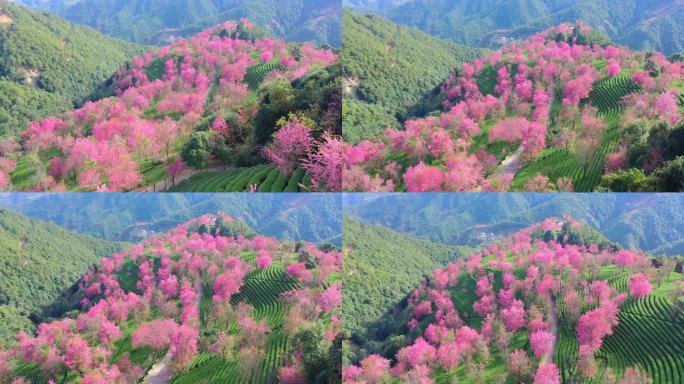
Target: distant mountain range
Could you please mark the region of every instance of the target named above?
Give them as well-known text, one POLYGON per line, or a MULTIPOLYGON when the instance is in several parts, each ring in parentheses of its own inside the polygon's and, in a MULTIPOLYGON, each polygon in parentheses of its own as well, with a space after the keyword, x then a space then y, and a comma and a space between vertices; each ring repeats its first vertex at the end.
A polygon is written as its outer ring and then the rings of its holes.
POLYGON ((163 232, 185 221, 203 214, 214 214, 221 211, 243 221, 260 233, 286 240, 304 240, 318 243, 329 242, 339 246, 341 242, 341 196, 332 194, 258 194, 254 195, 234 194, 34 194, 14 194, 0 194, 0 206, 15 211, 32 218, 51 222, 73 231, 109 240, 139 241, 153 233, 163 232))
POLYGON ((298 42, 311 41, 341 47, 340 2, 335 0, 290 0, 286 1, 270 0, 66 0, 20 0, 25 4, 47 10, 74 22, 90 26, 106 34, 136 42, 150 44, 161 44, 177 38, 192 35, 211 26, 227 20, 246 18, 271 31, 275 37, 298 42))
POLYGON ((511 194, 456 194, 425 193, 415 194, 345 195, 345 215, 359 218, 365 222, 384 226, 405 234, 442 243, 475 245, 505 237, 524 227, 548 217, 559 217, 569 215, 597 229, 608 238, 624 247, 641 249, 655 255, 680 255, 684 253, 684 196, 673 194, 511 194))
POLYGON ((658 50, 668 55, 684 51, 684 0, 626 0, 617 2, 608 0, 521 0, 517 1, 497 0, 405 0, 343 0, 344 5, 368 12, 377 12, 395 22, 418 28, 432 35, 472 46, 496 48, 513 39, 524 37, 564 22, 573 22, 579 19, 604 32, 615 42, 638 50, 658 50))

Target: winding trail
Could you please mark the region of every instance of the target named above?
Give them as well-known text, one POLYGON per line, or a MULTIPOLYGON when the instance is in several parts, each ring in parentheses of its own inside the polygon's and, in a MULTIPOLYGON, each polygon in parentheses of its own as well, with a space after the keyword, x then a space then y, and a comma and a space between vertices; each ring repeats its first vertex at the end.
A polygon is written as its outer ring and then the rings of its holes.
POLYGON ((546 363, 548 362, 553 363, 554 358, 556 350, 558 339, 558 316, 556 307, 552 297, 550 294, 547 294, 546 300, 547 306, 549 309, 549 314, 550 332, 554 337, 551 347, 548 353, 544 357, 543 355, 540 363, 546 363))
MULTIPOLYGON (((148 384, 169 384, 175 375, 175 374, 170 365, 173 356, 170 350, 159 362, 155 363, 144 378, 142 382, 148 384)), ((198 311, 203 299, 203 280, 202 283, 196 286, 197 298, 197 305, 198 311)))

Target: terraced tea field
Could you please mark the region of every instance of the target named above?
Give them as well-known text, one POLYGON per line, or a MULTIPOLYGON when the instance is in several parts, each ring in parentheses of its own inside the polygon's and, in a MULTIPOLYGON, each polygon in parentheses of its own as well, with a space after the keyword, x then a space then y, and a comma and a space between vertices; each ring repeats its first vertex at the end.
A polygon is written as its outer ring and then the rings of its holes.
POLYGON ((169 188, 167 192, 250 192, 254 186, 258 192, 294 192, 307 191, 310 185, 310 181, 301 168, 294 171, 289 177, 282 174, 273 166, 264 164, 246 168, 233 169, 224 171, 215 171, 199 173, 173 187, 169 188))
MULTIPOLYGON (((275 264, 263 270, 255 270, 245 277, 245 283, 238 294, 233 296, 231 303, 236 306, 239 302, 246 302, 253 306, 255 319, 266 319, 267 324, 271 329, 267 339, 266 353, 258 368, 251 370, 241 369, 240 360, 228 362, 220 356, 204 352, 196 357, 186 373, 180 375, 173 380, 173 384, 208 383, 242 383, 269 384, 278 382, 276 377, 277 367, 281 365, 285 353, 287 349, 287 338, 282 329, 285 309, 279 299, 281 293, 298 287, 298 283, 285 273, 281 265, 275 264), (245 377, 245 371, 251 372, 251 377, 245 377)), ((204 320, 211 309, 211 294, 205 290, 204 300, 200 307, 200 318, 204 320)), ((203 322, 202 333, 217 331, 211 329, 203 322)), ((247 254, 242 257, 249 262, 254 263, 254 256, 247 254)), ((229 324, 227 330, 235 329, 236 324, 229 324)))
POLYGON ((551 147, 546 149, 532 162, 524 166, 512 181, 513 190, 522 190, 527 181, 539 173, 543 174, 554 180, 564 177, 569 177, 573 182, 574 190, 578 192, 587 192, 595 190, 599 183, 603 174, 606 156, 617 149, 618 144, 618 119, 622 109, 620 101, 624 96, 638 91, 638 86, 632 81, 626 72, 614 77, 605 77, 595 82, 589 98, 583 102, 596 107, 605 118, 606 128, 601 144, 594 153, 588 153, 586 158, 581 159, 563 147, 551 147))

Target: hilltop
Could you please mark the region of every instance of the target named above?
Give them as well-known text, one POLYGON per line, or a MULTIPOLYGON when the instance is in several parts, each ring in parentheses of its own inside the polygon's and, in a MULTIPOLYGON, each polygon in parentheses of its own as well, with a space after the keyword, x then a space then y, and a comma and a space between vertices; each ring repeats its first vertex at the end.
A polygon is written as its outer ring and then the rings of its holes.
POLYGON ((422 100, 425 94, 434 91, 447 75, 459 65, 477 58, 481 54, 478 50, 439 40, 417 30, 397 25, 376 16, 362 15, 344 11, 342 16, 344 48, 342 54, 344 81, 343 133, 346 141, 356 143, 364 139, 381 136, 385 128, 391 127, 398 128, 406 118, 431 109, 422 105, 422 100))
POLYGON ((71 297, 78 307, 66 317, 40 324, 36 333, 19 332, 16 341, 0 352, 0 370, 3 378, 28 380, 32 382, 90 382, 116 379, 119 383, 135 383, 143 380, 189 383, 201 381, 238 383, 313 382, 339 382, 340 372, 339 352, 340 310, 342 296, 340 280, 341 254, 333 249, 320 250, 310 243, 280 242, 276 239, 243 232, 245 226, 221 213, 200 217, 105 258, 82 277, 71 297))
MULTIPOLYGON (((522 230, 475 253, 437 269, 417 285, 404 301, 387 311, 382 331, 366 342, 365 348, 344 351, 349 363, 344 370, 343 379, 346 383, 379 383, 411 381, 446 383, 456 380, 465 383, 485 381, 510 383, 627 382, 669 383, 678 381, 684 362, 681 357, 684 340, 681 301, 684 294, 684 279, 680 273, 673 272, 674 263, 654 267, 649 256, 636 251, 621 249, 594 230, 570 218, 551 218, 522 230)), ((373 276, 366 277, 372 285, 373 276)))
POLYGON ((16 190, 57 191, 69 190, 152 191, 174 187, 184 181, 179 191, 296 191, 303 189, 339 189, 339 175, 328 164, 328 153, 335 147, 341 128, 340 115, 339 64, 333 51, 308 44, 289 44, 266 36, 247 19, 237 22, 229 21, 135 58, 121 68, 99 93, 106 96, 72 111, 33 122, 21 135, 20 147, 10 142, 3 146, 0 170, 0 186, 16 190))
POLYGON ((85 273, 103 257, 116 251, 127 244, 102 240, 69 232, 58 226, 31 219, 4 209, 0 209, 0 292, 0 345, 10 341, 19 330, 31 331, 35 322, 61 315, 72 308, 63 300, 62 296, 71 289, 85 273))
POLYGON ((106 37, 93 29, 76 25, 54 16, 26 8, 3 0, 0 4, 0 139, 14 137, 29 127, 28 122, 71 109, 89 99, 101 84, 107 80, 127 61, 133 56, 143 52, 143 47, 119 40, 106 37))
POLYGON ((684 66, 677 58, 668 59, 663 54, 637 51, 614 45, 602 34, 579 21, 575 24, 562 24, 464 65, 445 80, 434 100, 441 103, 441 108, 428 116, 406 121, 402 128, 385 130, 385 136, 345 147, 345 157, 343 189, 350 191, 579 191, 684 191, 681 175, 684 158, 682 150, 684 66))

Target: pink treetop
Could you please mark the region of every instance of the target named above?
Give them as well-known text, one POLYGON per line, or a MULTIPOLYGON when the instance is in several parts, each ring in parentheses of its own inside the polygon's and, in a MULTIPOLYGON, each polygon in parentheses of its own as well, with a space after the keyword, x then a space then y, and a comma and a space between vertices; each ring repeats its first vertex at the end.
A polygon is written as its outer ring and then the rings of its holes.
POLYGON ((424 300, 414 307, 414 318, 419 320, 424 317, 430 314, 433 312, 432 305, 431 301, 427 300, 424 300))
POLYGON ((486 316, 486 314, 496 311, 496 300, 493 294, 488 294, 483 296, 478 300, 474 303, 473 308, 474 311, 482 316, 486 316))
POLYGON ((398 361, 403 362, 411 367, 414 367, 431 363, 436 354, 436 349, 421 337, 420 337, 410 346, 401 349, 397 354, 398 361))
POLYGON ((345 145, 340 138, 332 135, 326 132, 318 146, 318 150, 310 155, 303 163, 303 167, 311 177, 312 184, 316 190, 320 190, 324 188, 334 192, 338 192, 342 191, 343 158, 345 145))
POLYGON ((524 304, 518 300, 515 300, 514 304, 511 307, 505 308, 501 311, 501 315, 503 319, 506 329, 511 332, 516 332, 525 326, 525 315, 524 304))
POLYGON ((299 282, 303 284, 307 284, 312 281, 313 277, 312 271, 308 270, 304 262, 300 262, 289 266, 286 268, 286 272, 290 275, 296 278, 299 282))
POLYGON ((486 276, 479 277, 481 278, 476 282, 476 294, 479 296, 483 296, 492 292, 493 288, 489 280, 488 276, 484 275, 486 276))
POLYGON ((160 288, 165 295, 171 297, 175 297, 178 293, 178 281, 175 275, 171 275, 165 279, 160 282, 160 288))
POLYGON ((621 71, 621 67, 618 61, 614 59, 609 59, 607 66, 607 74, 612 77, 618 75, 621 71))
POLYGON ((245 272, 238 267, 234 269, 225 272, 216 278, 213 285, 213 303, 229 302, 232 296, 233 295, 239 292, 244 283, 243 279, 245 272))
POLYGON ((342 283, 338 281, 329 287, 319 295, 319 302, 324 312, 330 312, 334 309, 340 307, 342 304, 342 283))
POLYGON ((658 97, 655 104, 656 108, 662 119, 672 124, 676 124, 681 118, 681 114, 679 113, 678 102, 676 95, 674 90, 669 90, 658 97))
POLYGON ((426 166, 422 161, 419 164, 408 169, 404 176, 404 179, 408 192, 434 192, 441 191, 444 178, 444 174, 439 168, 431 166, 426 166))
POLYGON ((534 376, 534 384, 560 384, 560 375, 559 371, 556 366, 552 363, 546 363, 541 365, 540 366, 534 376))
POLYGON ((629 290, 631 295, 638 299, 642 299, 649 295, 652 291, 652 287, 647 277, 643 273, 639 273, 634 275, 630 277, 629 290))
POLYGON ((518 349, 510 353, 508 360, 508 364, 510 369, 513 374, 519 375, 528 369, 530 364, 530 360, 526 352, 522 349, 518 349))
POLYGON ((589 346, 593 350, 598 350, 601 346, 604 338, 613 333, 612 326, 617 323, 616 314, 611 313, 603 307, 599 307, 584 314, 580 317, 577 326, 578 340, 581 346, 583 344, 589 346))
POLYGON ((632 267, 636 260, 636 255, 632 251, 626 250, 620 250, 614 257, 613 262, 617 265, 626 268, 632 267))
POLYGON ((172 335, 175 333, 178 326, 173 320, 167 319, 162 320, 154 320, 147 323, 143 323, 131 336, 132 342, 134 347, 138 347, 143 345, 147 345, 155 349, 159 349, 170 344, 172 335))
POLYGON ((553 345, 555 339, 554 335, 548 332, 544 331, 538 331, 530 334, 530 342, 532 350, 534 354, 538 359, 550 352, 553 345))
POLYGON ((303 124, 297 117, 290 120, 281 128, 274 135, 273 143, 263 150, 264 156, 270 161, 275 164, 281 173, 286 174, 290 174, 299 163, 303 159, 307 157, 311 151, 313 146, 313 140, 311 136, 311 128, 303 124))
POLYGON ((74 335, 67 339, 65 347, 64 363, 68 368, 84 372, 91 368, 93 361, 92 351, 88 344, 89 343, 78 335, 74 335))
POLYGON ((256 261, 258 270, 259 269, 264 269, 270 266, 272 262, 272 260, 268 252, 264 250, 263 250, 258 253, 256 261))
POLYGON ((175 331, 171 336, 170 341, 170 350, 173 356, 173 362, 176 367, 186 367, 198 353, 198 344, 199 334, 196 328, 184 324, 177 327, 175 331))
POLYGON ((222 136, 227 136, 230 130, 224 118, 220 115, 213 120, 213 121, 211 125, 211 130, 222 136))
POLYGON ((369 384, 382 384, 389 376, 389 371, 390 361, 376 354, 374 354, 367 357, 360 362, 362 370, 359 376, 360 379, 369 384))
POLYGON ((624 169, 629 166, 629 160, 626 148, 622 148, 622 149, 616 152, 610 153, 606 158, 604 173, 608 174, 617 170, 624 169))
POLYGON ((184 171, 188 169, 186 163, 179 158, 173 163, 168 167, 168 175, 173 179, 181 175, 184 171))
POLYGON ((637 71, 632 74, 632 80, 638 85, 645 89, 647 89, 653 86, 655 82, 655 80, 651 77, 649 72, 645 71, 637 71))

